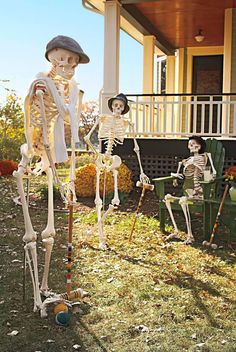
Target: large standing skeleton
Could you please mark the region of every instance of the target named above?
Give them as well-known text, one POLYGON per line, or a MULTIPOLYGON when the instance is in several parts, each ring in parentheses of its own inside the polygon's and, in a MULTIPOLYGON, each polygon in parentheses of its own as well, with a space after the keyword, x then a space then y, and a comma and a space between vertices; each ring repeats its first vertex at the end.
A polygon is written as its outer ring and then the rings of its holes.
POLYGON ((200 137, 193 136, 189 138, 188 147, 190 153, 190 157, 179 162, 178 166, 177 173, 171 173, 171 175, 177 177, 175 178, 184 179, 184 196, 180 197, 175 197, 170 194, 165 195, 165 203, 170 215, 174 228, 174 233, 166 237, 169 239, 178 237, 179 230, 175 221, 171 207, 171 203, 174 201, 179 200, 179 203, 183 211, 186 223, 187 229, 187 238, 185 242, 187 244, 191 244, 194 240, 191 227, 191 221, 189 209, 189 201, 203 200, 203 190, 200 181, 202 180, 205 167, 209 159, 212 170, 212 176, 215 177, 216 173, 210 153, 205 153, 205 141, 200 137), (183 174, 180 173, 181 167, 183 167, 183 174))
POLYGON ((45 56, 52 65, 50 72, 46 74, 40 73, 30 86, 29 92, 25 100, 25 133, 27 143, 21 146, 21 150, 22 158, 17 171, 13 174, 16 179, 18 190, 22 205, 25 227, 25 233, 23 237, 26 258, 30 269, 34 293, 34 311, 42 307, 42 303, 40 291, 47 295, 48 287, 48 279, 50 259, 55 236, 54 217, 53 194, 53 179, 58 185, 64 201, 68 203, 75 200, 74 184, 75 178, 75 145, 78 141, 78 120, 80 113, 82 95, 73 79, 75 69, 79 63, 88 63, 89 59, 76 41, 71 38, 63 36, 57 36, 47 44, 45 56), (45 247, 45 263, 41 287, 39 290, 36 243, 37 237, 36 233, 33 228, 26 199, 24 192, 23 179, 26 173, 32 173, 37 176, 44 172, 46 173, 48 182, 48 216, 46 228, 42 232, 41 236, 45 247), (70 123, 71 127, 71 140, 72 150, 70 176, 69 184, 65 187, 59 179, 56 171, 55 163, 65 162, 68 158, 66 148, 64 134, 64 122, 70 123), (41 160, 36 165, 35 169, 31 171, 29 164, 33 155, 39 156, 41 160))
MULTIPOLYGON (((104 222, 107 216, 114 210, 115 206, 119 206, 120 202, 118 192, 118 170, 122 162, 120 157, 117 155, 113 155, 113 148, 118 144, 123 144, 127 129, 130 127, 130 131, 134 134, 134 124, 122 116, 128 112, 129 108, 126 96, 121 93, 116 96, 116 97, 109 99, 108 104, 109 108, 112 112, 112 115, 100 115, 95 124, 85 138, 87 144, 96 155, 96 192, 95 203, 97 212, 98 220, 99 244, 99 249, 106 249, 106 237, 104 233, 104 222), (103 202, 100 196, 100 176, 102 167, 105 171, 103 172, 112 171, 114 179, 114 196, 106 212, 102 215, 103 202), (99 153, 90 141, 90 137, 97 127, 99 126, 98 134, 99 142, 104 141, 106 146, 105 153, 99 153)), ((134 150, 137 155, 140 171, 140 181, 144 184, 149 183, 149 178, 144 174, 141 162, 139 148, 139 147, 134 135, 134 150)))

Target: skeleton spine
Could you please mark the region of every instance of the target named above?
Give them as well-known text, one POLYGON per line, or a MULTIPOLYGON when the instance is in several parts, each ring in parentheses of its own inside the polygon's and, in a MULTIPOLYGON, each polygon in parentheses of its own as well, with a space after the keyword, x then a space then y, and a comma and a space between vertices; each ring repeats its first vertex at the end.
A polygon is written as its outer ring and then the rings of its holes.
POLYGON ((106 154, 111 155, 114 147, 115 146, 115 142, 114 131, 111 131, 110 134, 109 138, 108 138, 106 150, 106 154))

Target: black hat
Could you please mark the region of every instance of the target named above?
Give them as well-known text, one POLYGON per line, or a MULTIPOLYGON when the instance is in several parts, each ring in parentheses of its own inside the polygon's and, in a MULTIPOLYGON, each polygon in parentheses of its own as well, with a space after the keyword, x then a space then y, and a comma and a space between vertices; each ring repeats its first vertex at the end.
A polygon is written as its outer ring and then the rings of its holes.
POLYGON ((125 105, 123 112, 120 114, 126 114, 129 110, 130 109, 128 105, 128 101, 126 96, 122 93, 121 93, 116 96, 113 96, 115 97, 109 99, 108 102, 108 106, 111 111, 112 111, 112 104, 114 100, 118 100, 122 101, 125 105))
POLYGON ((46 47, 45 57, 49 62, 48 56, 49 52, 54 49, 59 48, 71 51, 72 52, 78 54, 79 58, 80 58, 79 63, 88 63, 90 60, 88 56, 84 53, 78 42, 71 38, 66 36, 60 35, 56 37, 55 37, 50 41, 48 43, 46 47))

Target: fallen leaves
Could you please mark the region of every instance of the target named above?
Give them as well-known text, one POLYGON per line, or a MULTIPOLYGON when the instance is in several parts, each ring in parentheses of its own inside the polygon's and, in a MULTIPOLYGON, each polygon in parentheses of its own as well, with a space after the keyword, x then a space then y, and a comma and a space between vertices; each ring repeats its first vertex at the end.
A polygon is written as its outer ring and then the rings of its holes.
POLYGON ((142 332, 149 332, 149 328, 146 326, 142 324, 135 326, 134 329, 139 331, 142 332))
POLYGON ((110 283, 114 281, 114 278, 112 277, 106 280, 108 281, 106 282, 110 283))
POLYGON ((12 331, 6 335, 10 336, 15 336, 19 334, 19 331, 18 330, 14 330, 12 331))
MULTIPOLYGON (((7 281, 7 289, 1 299, 0 305, 8 314, 3 326, 5 337, 13 351, 15 341, 25 338, 22 331, 27 332, 32 328, 34 340, 38 342, 31 351, 38 352, 51 349, 57 350, 58 345, 66 351, 83 350, 85 347, 92 351, 96 349, 96 341, 91 338, 92 333, 108 351, 121 351, 124 345, 132 351, 141 352, 148 349, 144 344, 152 345, 151 350, 162 350, 163 345, 170 346, 174 342, 176 351, 192 350, 199 351, 207 350, 211 343, 213 351, 220 346, 223 352, 225 348, 230 351, 235 341, 231 340, 231 328, 235 323, 231 301, 234 295, 236 275, 231 261, 235 259, 235 253, 221 252, 219 257, 203 251, 197 244, 192 247, 185 246, 180 242, 167 243, 163 241, 164 235, 160 233, 157 219, 144 216, 139 217, 133 243, 128 245, 128 238, 134 215, 124 212, 116 211, 104 225, 110 250, 104 252, 97 250, 98 240, 98 231, 88 232, 93 241, 93 246, 79 246, 78 238, 86 228, 90 229, 97 222, 94 209, 81 212, 79 207, 77 211, 79 216, 74 227, 74 254, 75 258, 72 275, 74 287, 83 287, 91 292, 91 296, 85 304, 73 306, 73 324, 62 332, 60 327, 56 326, 49 310, 49 319, 43 322, 31 310, 32 289, 30 279, 28 280, 27 303, 25 307, 20 302, 21 298, 18 283, 21 279, 16 268, 20 266, 22 255, 22 240, 16 236, 23 233, 23 223, 18 221, 19 217, 7 219, 9 225, 6 231, 2 230, 2 238, 5 233, 4 244, 0 245, 1 255, 5 256, 0 264, 4 274, 4 285, 7 281), (209 322, 209 316, 220 324, 220 329, 213 327, 214 338, 209 341, 213 326, 209 322), (31 323, 23 329, 18 322, 22 317, 31 323), (39 341, 37 334, 39 331, 44 337, 39 341), (70 342, 64 347, 66 334, 70 342), (14 282, 16 294, 12 289, 14 282), (90 334, 83 326, 89 328, 90 334), (9 274, 7 270, 15 270, 9 274), (18 334, 14 335, 15 330, 18 334)), ((60 214, 57 229, 60 229, 59 237, 57 231, 50 269, 50 285, 53 289, 61 287, 64 291, 64 281, 58 280, 58 273, 66 247, 67 219, 60 214)), ((33 220, 37 222, 36 231, 45 225, 45 213, 38 211, 33 220)), ((43 253, 39 249, 39 258, 40 280, 42 272, 43 253)), ((2 215, 2 221, 8 215, 12 216, 13 210, 2 215)), ((38 250, 41 243, 40 235, 38 241, 38 250)))

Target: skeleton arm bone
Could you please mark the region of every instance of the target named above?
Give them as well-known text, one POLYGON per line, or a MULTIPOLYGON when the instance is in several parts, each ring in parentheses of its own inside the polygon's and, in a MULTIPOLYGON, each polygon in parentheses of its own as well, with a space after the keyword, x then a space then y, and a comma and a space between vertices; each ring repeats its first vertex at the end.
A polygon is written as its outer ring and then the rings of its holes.
POLYGON ((30 91, 27 95, 25 99, 24 106, 25 113, 24 116, 24 125, 25 135, 27 143, 28 149, 27 153, 28 157, 30 157, 34 154, 32 138, 33 132, 33 128, 31 125, 31 121, 30 114, 31 114, 30 110, 31 100, 33 96, 33 95, 37 95, 37 91, 42 91, 44 95, 45 91, 46 93, 47 88, 44 82, 39 80, 37 80, 32 83, 30 91))
POLYGON ((84 94, 84 91, 83 90, 79 90, 79 97, 77 107, 77 114, 79 122, 80 125, 81 116, 82 106, 82 102, 84 94))
POLYGON ((63 193, 61 182, 58 176, 55 166, 50 149, 49 140, 48 141, 47 124, 45 110, 44 102, 43 99, 44 91, 42 90, 36 90, 36 94, 39 100, 39 104, 41 113, 42 121, 43 133, 44 145, 47 157, 54 176, 55 180, 58 185, 60 189, 60 193, 61 193, 63 199, 65 198, 64 195, 64 191, 63 193))
MULTIPOLYGON (((67 199, 68 203, 70 202, 71 198, 69 193, 72 192, 73 196, 73 198, 76 202, 75 185, 76 176, 75 163, 75 142, 72 134, 71 137, 71 148, 72 150, 71 155, 71 159, 70 172, 68 190, 67 195, 67 199)), ((79 90, 78 94, 79 94, 78 102, 76 106, 76 114, 78 118, 78 122, 80 122, 80 119, 82 107, 82 101, 84 93, 84 92, 85 91, 79 90)))
POLYGON ((86 143, 95 154, 97 155, 99 154, 95 147, 93 145, 90 139, 92 134, 96 129, 97 125, 98 126, 100 119, 100 117, 98 117, 94 125, 89 132, 84 138, 84 140, 86 143))
POLYGON ((135 137, 134 123, 129 122, 130 127, 132 134, 133 132, 134 138, 133 136, 134 144, 134 150, 137 156, 138 161, 140 169, 140 181, 144 183, 150 183, 150 181, 149 179, 144 172, 142 167, 140 155, 140 149, 135 137))
POLYGON ((180 172, 181 166, 183 165, 183 161, 185 160, 183 160, 179 162, 178 165, 177 172, 175 173, 171 173, 171 176, 178 177, 176 178, 183 179, 183 176, 180 172))
POLYGON ((213 161, 211 155, 211 153, 206 153, 209 159, 211 165, 213 177, 214 179, 216 176, 216 171, 214 167, 213 161))

